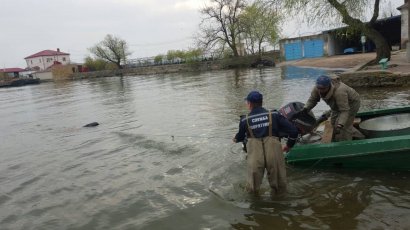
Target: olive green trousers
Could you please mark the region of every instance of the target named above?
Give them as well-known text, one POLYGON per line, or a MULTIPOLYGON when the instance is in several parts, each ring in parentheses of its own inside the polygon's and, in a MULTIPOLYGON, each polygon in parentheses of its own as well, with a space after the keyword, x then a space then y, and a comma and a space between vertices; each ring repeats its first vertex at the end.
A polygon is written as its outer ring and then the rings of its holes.
POLYGON ((281 193, 285 191, 287 186, 286 173, 286 166, 281 144, 277 137, 266 137, 262 138, 249 138, 247 145, 248 150, 247 161, 247 188, 248 192, 258 194, 264 174, 266 168, 269 183, 273 194, 281 193))
MULTIPOLYGON (((362 133, 353 126, 355 116, 349 116, 346 122, 344 127, 339 130, 339 133, 334 133, 334 136, 333 141, 335 142, 351 140, 352 140, 354 136, 355 139, 364 139, 365 137, 362 133)), ((335 130, 338 122, 338 113, 332 113, 331 120, 332 125, 335 130)))

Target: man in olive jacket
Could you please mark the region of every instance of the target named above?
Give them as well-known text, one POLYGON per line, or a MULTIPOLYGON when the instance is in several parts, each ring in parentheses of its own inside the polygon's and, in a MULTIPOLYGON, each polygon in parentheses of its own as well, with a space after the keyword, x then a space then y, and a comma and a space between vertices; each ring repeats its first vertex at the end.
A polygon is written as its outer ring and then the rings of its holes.
POLYGON ((360 107, 360 96, 355 90, 343 83, 338 79, 332 80, 330 77, 322 75, 316 79, 316 86, 312 90, 310 97, 304 107, 303 112, 308 112, 314 108, 321 99, 327 103, 331 109, 331 123, 334 129, 334 141, 352 140, 353 128, 353 121, 360 107))

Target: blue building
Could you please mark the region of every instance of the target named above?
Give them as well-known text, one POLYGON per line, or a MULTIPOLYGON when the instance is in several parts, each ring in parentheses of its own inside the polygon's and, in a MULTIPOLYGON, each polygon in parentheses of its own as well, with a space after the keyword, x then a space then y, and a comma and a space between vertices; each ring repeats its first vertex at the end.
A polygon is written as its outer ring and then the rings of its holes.
MULTIPOLYGON (((364 47, 364 52, 372 52, 376 49, 374 43, 368 39, 362 38, 362 34, 358 31, 350 31, 348 27, 342 27, 334 29, 323 31, 321 33, 314 35, 291 38, 283 39, 279 42, 280 46, 281 56, 285 61, 296 60, 306 58, 311 58, 344 54, 349 53, 362 52, 364 47)), ((377 20, 375 24, 375 29, 379 31, 387 40, 391 48, 396 47, 401 48, 401 15, 377 20)))

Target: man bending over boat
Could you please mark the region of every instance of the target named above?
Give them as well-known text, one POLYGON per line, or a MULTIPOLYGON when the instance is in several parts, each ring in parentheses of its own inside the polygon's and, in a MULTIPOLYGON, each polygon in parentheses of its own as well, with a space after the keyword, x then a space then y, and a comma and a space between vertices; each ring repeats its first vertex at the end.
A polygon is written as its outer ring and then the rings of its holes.
POLYGON ((262 94, 257 91, 251 91, 245 99, 250 113, 241 119, 239 126, 239 130, 233 140, 235 143, 244 141, 246 135, 248 139, 247 146, 247 188, 248 192, 258 195, 266 167, 268 179, 273 195, 286 191, 287 182, 286 181, 286 169, 283 151, 288 151, 295 144, 298 133, 297 128, 284 117, 276 111, 269 111, 262 107, 263 98, 262 94), (279 138, 279 133, 285 133, 289 135, 286 146, 282 147, 279 138))
POLYGON ((352 140, 353 126, 354 119, 360 107, 360 96, 355 90, 343 83, 338 79, 332 80, 329 76, 322 75, 317 78, 315 87, 313 88, 310 96, 301 113, 307 113, 313 109, 321 99, 327 103, 331 109, 330 115, 331 121, 334 131, 334 136, 333 140, 336 141, 352 140))

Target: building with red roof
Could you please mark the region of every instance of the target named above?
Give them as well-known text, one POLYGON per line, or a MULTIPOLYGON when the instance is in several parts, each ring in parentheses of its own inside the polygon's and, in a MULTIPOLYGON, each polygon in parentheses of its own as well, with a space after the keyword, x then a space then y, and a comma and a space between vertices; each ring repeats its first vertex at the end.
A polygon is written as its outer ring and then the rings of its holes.
POLYGON ((0 72, 7 73, 21 72, 25 71, 24 69, 20 68, 7 68, 3 69, 0 69, 0 72))
POLYGON ((5 69, 0 69, 0 73, 4 73, 3 74, 2 76, 15 77, 19 77, 19 73, 24 72, 25 70, 21 68, 3 68, 5 69))
POLYGON ((27 64, 27 68, 34 70, 45 70, 49 68, 51 66, 56 63, 60 63, 63 65, 70 64, 70 54, 68 53, 60 52, 60 48, 59 50, 58 47, 56 51, 52 50, 44 50, 26 57, 25 59, 27 64))

